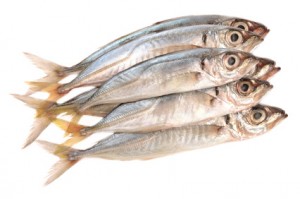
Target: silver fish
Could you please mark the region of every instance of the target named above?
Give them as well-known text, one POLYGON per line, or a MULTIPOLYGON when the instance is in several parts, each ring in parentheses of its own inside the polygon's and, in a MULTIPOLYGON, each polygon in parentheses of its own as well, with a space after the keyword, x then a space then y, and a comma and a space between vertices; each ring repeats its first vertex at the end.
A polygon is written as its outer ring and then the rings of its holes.
MULTIPOLYGON (((96 92, 97 88, 93 89, 83 93, 62 104, 56 104, 51 101, 47 101, 35 99, 29 96, 17 95, 13 95, 18 99, 24 102, 30 107, 36 109, 38 114, 33 125, 31 132, 23 147, 25 147, 32 143, 41 133, 52 121, 51 117, 52 118, 56 118, 58 114, 64 113, 72 115, 71 123, 79 122, 80 118, 84 115, 91 115, 100 117, 104 117, 121 104, 106 104, 94 106, 89 108, 82 112, 79 111, 80 106, 85 102, 96 92)), ((257 79, 267 80, 275 74, 281 69, 275 66, 275 62, 273 63, 269 61, 264 62, 257 64, 256 69, 249 72, 247 76, 251 78, 254 77, 259 78, 257 79)), ((71 129, 63 129, 67 132, 71 132, 71 129)))
POLYGON ((89 135, 96 132, 110 131, 117 132, 147 132, 194 124, 205 120, 235 112, 248 108, 257 104, 267 91, 269 91, 272 87, 268 82, 256 80, 243 79, 226 85, 205 90, 200 90, 183 93, 175 94, 138 101, 121 105, 116 108, 98 123, 91 127, 87 127, 71 128, 75 131, 68 133, 73 133, 73 137, 64 142, 70 146, 84 139, 89 135))
MULTIPOLYGON (((51 108, 52 109, 62 109, 66 110, 68 106, 68 108, 70 108, 83 115, 90 115, 102 117, 106 116, 109 113, 120 104, 106 104, 108 105, 103 104, 94 106, 89 108, 85 110, 81 113, 79 110, 80 107, 89 100, 89 98, 95 94, 98 89, 96 88, 95 88, 88 91, 77 96, 66 102, 61 104, 57 104, 56 106, 51 108)), ((273 76, 279 71, 280 71, 280 67, 276 67, 275 65, 276 63, 271 60, 266 59, 264 58, 265 59, 260 59, 260 61, 253 70, 250 71, 246 76, 246 77, 265 81, 269 79, 273 76)), ((70 111, 73 112, 75 111, 70 111)))
MULTIPOLYGON (((121 37, 105 45, 99 49, 77 64, 70 67, 64 67, 50 61, 39 58, 39 57, 29 53, 25 53, 38 67, 45 71, 48 76, 40 80, 44 81, 58 81, 63 78, 75 72, 80 72, 100 57, 112 50, 129 42, 148 34, 155 33, 180 27, 189 26, 209 24, 230 26, 246 30, 247 31, 253 32, 263 38, 268 34, 269 30, 266 26, 260 23, 245 19, 230 16, 212 15, 199 15, 197 16, 186 16, 175 18, 170 19, 158 22, 150 26, 141 29, 127 35, 121 37)), ((34 92, 32 89, 29 93, 34 92)))
POLYGON ((210 47, 214 48, 218 47, 223 48, 233 48, 246 51, 250 51, 263 40, 256 34, 239 29, 226 26, 206 25, 201 25, 199 26, 194 26, 177 28, 157 33, 150 34, 128 43, 107 53, 95 61, 88 67, 84 70, 73 80, 70 83, 64 84, 58 88, 57 92, 61 94, 69 91, 74 88, 89 85, 98 86, 112 77, 116 74, 136 64, 151 58, 161 55, 182 50, 195 48, 198 47, 210 47))
POLYGON ((228 142, 239 141, 252 138, 263 134, 270 130, 281 121, 287 117, 287 114, 281 109, 269 106, 260 105, 235 113, 223 116, 209 122, 202 124, 196 124, 192 126, 186 126, 157 131, 146 133, 116 133, 100 141, 96 144, 88 149, 82 150, 73 149, 65 146, 61 146, 44 141, 38 141, 45 149, 61 158, 59 162, 55 164, 46 183, 47 185, 56 179, 72 166, 76 164, 81 158, 93 157, 116 160, 136 160, 134 159, 146 160, 160 157, 180 152, 185 151, 208 147, 228 142), (213 122, 218 120, 218 123, 213 122))
POLYGON ((152 25, 129 34, 119 38, 112 42, 102 47, 98 50, 83 60, 79 63, 73 66, 61 71, 61 74, 68 74, 73 72, 80 71, 84 69, 93 62, 101 56, 110 51, 120 46, 133 40, 148 34, 155 33, 180 27, 189 26, 209 24, 230 26, 243 29, 249 31, 253 32, 259 35, 264 38, 269 31, 267 27, 260 23, 248 20, 235 17, 228 16, 214 15, 201 15, 197 16, 187 16, 170 19, 158 22, 152 25))
POLYGON ((273 65, 274 61, 267 59, 256 57, 251 54, 241 51, 226 49, 197 49, 187 50, 165 55, 149 60, 128 69, 118 74, 109 80, 96 91, 80 108, 81 112, 95 105, 110 103, 125 103, 158 96, 207 88, 219 86, 239 79, 256 70, 256 65, 273 65))

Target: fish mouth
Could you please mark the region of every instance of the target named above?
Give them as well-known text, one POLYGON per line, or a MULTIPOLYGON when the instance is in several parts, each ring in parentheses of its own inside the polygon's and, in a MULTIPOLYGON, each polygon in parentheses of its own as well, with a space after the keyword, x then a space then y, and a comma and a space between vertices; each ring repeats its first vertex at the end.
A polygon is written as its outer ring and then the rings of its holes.
POLYGON ((264 39, 256 35, 251 36, 245 43, 244 43, 242 51, 243 50, 249 52, 252 50, 258 45, 264 41, 264 39))
POLYGON ((279 118, 280 121, 288 117, 288 115, 284 110, 280 109, 279 113, 281 117, 279 117, 280 119, 279 118))
POLYGON ((288 117, 288 114, 282 109, 277 107, 266 105, 260 105, 258 106, 265 107, 264 109, 266 110, 269 116, 267 117, 270 118, 270 119, 267 125, 269 130, 273 128, 276 125, 283 120, 288 117))
POLYGON ((254 93, 254 97, 253 97, 255 101, 259 102, 262 97, 273 88, 273 84, 272 86, 269 82, 265 81, 261 81, 260 85, 257 88, 254 93))
POLYGON ((258 35, 263 39, 265 38, 265 37, 270 31, 268 28, 264 27, 259 27, 255 29, 254 28, 253 32, 258 35))
POLYGON ((281 112, 277 113, 278 115, 276 119, 271 123, 270 123, 268 127, 269 131, 271 129, 280 123, 289 116, 288 115, 288 114, 284 112, 286 111, 281 110, 281 112))
POLYGON ((279 71, 282 69, 279 67, 275 67, 275 65, 276 63, 272 60, 265 58, 258 58, 259 62, 256 66, 256 74, 253 75, 253 79, 254 78, 265 81, 272 77, 273 76, 279 71))
POLYGON ((275 64, 275 61, 272 60, 267 58, 260 58, 258 59, 259 61, 259 65, 258 66, 262 67, 266 65, 271 65, 275 66, 276 62, 275 64))
POLYGON ((265 80, 265 81, 269 79, 275 75, 275 74, 281 70, 281 68, 280 67, 276 67, 274 66, 271 70, 264 75, 265 76, 260 77, 261 80, 265 80))
POLYGON ((274 127, 276 125, 288 117, 288 115, 284 110, 280 110, 282 111, 280 112, 278 117, 276 121, 274 123, 274 127))

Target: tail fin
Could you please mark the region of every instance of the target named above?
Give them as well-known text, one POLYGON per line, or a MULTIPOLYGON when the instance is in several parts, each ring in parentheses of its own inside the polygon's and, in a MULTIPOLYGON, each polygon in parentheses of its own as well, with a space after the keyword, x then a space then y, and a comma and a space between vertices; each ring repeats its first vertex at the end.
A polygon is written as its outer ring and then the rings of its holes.
POLYGON ((48 112, 48 109, 55 104, 54 102, 50 101, 43 100, 32 98, 34 97, 20 95, 16 94, 13 94, 14 97, 22 101, 27 105, 32 108, 36 109, 36 118, 30 131, 30 134, 27 139, 23 147, 24 148, 31 144, 43 131, 45 129, 46 129, 53 119, 54 118, 56 117, 57 113, 55 114, 48 112))
POLYGON ((30 131, 30 135, 28 137, 23 147, 24 148, 31 144, 42 132, 51 122, 51 116, 47 115, 46 112, 47 109, 54 104, 53 102, 36 99, 28 96, 13 94, 14 97, 22 101, 27 105, 32 108, 36 109, 36 118, 34 122, 30 131))
POLYGON ((39 80, 43 81, 47 80, 45 81, 53 83, 59 82, 62 79, 68 75, 69 74, 64 74, 64 70, 68 69, 68 67, 65 67, 57 64, 48 60, 42 58, 30 53, 24 52, 25 56, 32 61, 34 65, 35 65, 40 69, 44 71, 47 75, 47 76, 39 80))
POLYGON ((48 99, 52 101, 56 101, 64 95, 57 92, 58 87, 61 86, 58 82, 65 77, 69 75, 68 74, 63 72, 68 68, 57 64, 39 57, 35 55, 28 53, 24 53, 37 67, 44 71, 47 75, 44 77, 38 80, 31 82, 26 82, 28 83, 30 87, 27 92, 26 95, 30 95, 40 91, 41 92, 48 92, 50 95, 48 99))
POLYGON ((75 113, 76 114, 73 114, 72 118, 68 127, 66 131, 66 136, 68 132, 72 132, 72 124, 78 124, 82 116, 83 115, 79 114, 75 113))
POLYGON ((85 126, 74 123, 73 123, 60 119, 57 118, 53 120, 53 123, 57 125, 57 126, 65 131, 67 132, 65 133, 71 134, 71 138, 70 138, 62 144, 65 146, 73 146, 73 145, 78 143, 88 137, 89 136, 81 136, 80 132, 81 130, 82 129, 87 127, 85 126))
POLYGON ((72 160, 70 160, 68 154, 73 151, 77 151, 76 150, 69 147, 52 143, 45 141, 38 140, 37 142, 46 150, 51 153, 59 157, 60 159, 57 163, 53 165, 49 173, 49 175, 47 181, 46 180, 45 185, 47 185, 51 183, 59 177, 65 172, 77 163, 80 159, 72 160), (57 152, 57 148, 61 148, 62 149, 58 151, 60 152, 57 152))
POLYGON ((29 82, 25 82, 29 85, 29 88, 27 92, 26 91, 26 95, 30 95, 33 94, 37 92, 45 92, 49 93, 49 96, 47 100, 52 101, 56 101, 65 95, 67 93, 58 93, 58 88, 62 85, 58 83, 54 83, 50 81, 27 81, 29 82))

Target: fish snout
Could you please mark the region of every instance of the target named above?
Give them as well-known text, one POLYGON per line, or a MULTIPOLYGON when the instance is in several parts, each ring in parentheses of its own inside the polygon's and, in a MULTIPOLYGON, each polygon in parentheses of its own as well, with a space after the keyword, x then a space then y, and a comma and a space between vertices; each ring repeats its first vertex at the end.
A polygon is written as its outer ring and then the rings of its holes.
POLYGON ((258 58, 256 59, 260 62, 256 65, 259 67, 263 67, 267 65, 274 66, 276 65, 276 62, 273 60, 266 58, 258 58))

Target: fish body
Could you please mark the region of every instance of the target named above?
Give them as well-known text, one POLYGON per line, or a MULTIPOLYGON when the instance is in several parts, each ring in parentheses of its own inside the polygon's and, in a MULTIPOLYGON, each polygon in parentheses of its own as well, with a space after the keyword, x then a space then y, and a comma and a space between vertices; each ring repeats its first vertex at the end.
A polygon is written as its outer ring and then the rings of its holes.
POLYGON ((79 158, 88 156, 91 157, 100 157, 106 159, 126 160, 141 159, 150 159, 182 151, 208 147, 214 145, 223 143, 232 140, 232 136, 227 132, 225 133, 223 127, 212 125, 194 125, 192 126, 188 126, 175 128, 153 132, 147 133, 125 133, 115 134, 108 138, 111 141, 101 141, 96 145, 89 149, 81 151, 75 151, 69 154, 69 160, 75 160, 79 158))
POLYGON ((228 142, 246 140, 264 134, 270 130, 281 121, 287 117, 287 114, 282 110, 278 108, 264 105, 257 105, 257 106, 235 113, 215 118, 209 121, 200 123, 190 126, 186 126, 164 130, 155 131, 147 133, 115 133, 100 141, 92 147, 83 150, 79 150, 43 141, 38 141, 45 149, 61 158, 59 162, 55 164, 46 183, 47 184, 52 182, 83 158, 93 157, 116 160, 147 160, 185 151, 208 147, 228 142), (59 153, 56 149, 60 149, 59 153))
POLYGON ((237 141, 251 138, 262 134, 266 132, 287 116, 284 111, 278 108, 264 105, 257 105, 255 107, 220 117, 209 121, 194 125, 168 129, 147 133, 116 133, 101 141, 89 149, 76 151, 69 154, 69 159, 76 159, 87 156, 94 157, 98 157, 110 159, 126 160, 135 159, 149 159, 183 151, 212 146, 231 141, 237 141), (255 114, 261 114, 259 119, 255 118, 255 114))
POLYGON ((157 33, 150 34, 127 43, 122 46, 111 51, 102 56, 91 64, 91 65, 84 70, 73 80, 69 83, 63 85, 58 88, 58 93, 64 93, 74 88, 82 86, 91 85, 98 86, 120 72, 136 64, 154 57, 177 51, 195 48, 197 47, 226 48, 226 47, 249 51, 259 44, 262 40, 259 36, 253 33, 235 28, 225 26, 207 25, 201 25, 195 26, 177 28, 157 33))
POLYGON ((199 90, 182 93, 174 94, 153 98, 147 99, 121 105, 116 108, 102 120, 94 126, 85 128, 81 130, 81 135, 85 136, 97 132, 107 131, 120 132, 147 132, 193 124, 205 120, 245 109, 257 104, 264 94, 272 88, 272 87, 269 83, 256 80, 241 80, 219 87, 203 90, 199 90))
POLYGON ((245 19, 238 18, 230 16, 214 15, 197 15, 193 16, 186 16, 175 18, 170 19, 158 22, 150 26, 141 29, 127 35, 121 37, 113 41, 102 47, 83 60, 79 63, 62 71, 61 73, 71 73, 76 71, 80 71, 84 69, 93 62, 100 57, 106 53, 124 44, 151 33, 155 33, 180 27, 199 25, 209 24, 230 26, 244 29, 255 33, 261 36, 261 37, 265 37, 269 31, 267 27, 260 23, 252 21, 245 19))
POLYGON ((182 51, 154 58, 132 67, 118 74, 109 80, 104 84, 81 106, 81 110, 84 110, 95 105, 110 103, 124 103, 175 93, 183 92, 219 86, 239 79, 246 76, 251 76, 256 69, 257 64, 274 64, 274 61, 253 56, 252 54, 240 51, 227 49, 204 49, 195 49, 182 51))

